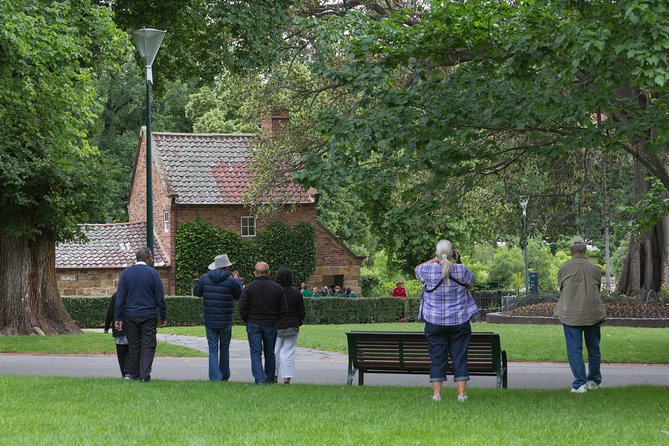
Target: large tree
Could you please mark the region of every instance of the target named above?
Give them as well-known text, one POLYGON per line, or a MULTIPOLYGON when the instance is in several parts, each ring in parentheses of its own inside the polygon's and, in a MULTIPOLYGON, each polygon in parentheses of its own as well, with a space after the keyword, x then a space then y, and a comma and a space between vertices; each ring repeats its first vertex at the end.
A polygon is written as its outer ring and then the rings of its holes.
POLYGON ((111 64, 126 41, 126 36, 115 27, 109 8, 90 1, 76 0, 59 2, 27 0, 25 1, 0 1, 0 154, 0 304, 0 334, 51 334, 77 332, 77 328, 62 304, 57 287, 55 271, 55 242, 77 237, 76 223, 93 220, 95 215, 101 212, 98 196, 105 179, 105 170, 100 166, 97 150, 87 142, 100 107, 95 95, 94 80, 100 71, 111 64))
MULTIPOLYGON (((461 2, 369 2, 305 2, 307 15, 290 35, 290 48, 301 54, 317 80, 301 90, 312 110, 311 118, 295 124, 278 150, 269 150, 258 157, 277 155, 275 162, 264 161, 263 166, 274 165, 283 170, 299 169, 297 179, 307 185, 355 183, 365 186, 361 192, 387 215, 385 236, 401 233, 402 226, 424 227, 427 234, 453 216, 442 211, 443 205, 481 179, 534 159, 573 165, 579 176, 610 163, 610 156, 624 154, 634 159, 638 199, 647 191, 646 176, 656 177, 665 190, 669 189, 666 142, 669 134, 669 5, 661 0, 539 2, 535 1, 495 2, 476 0, 461 2)), ((621 291, 632 292, 669 285, 669 224, 666 217, 634 238, 621 291)), ((580 225, 585 225, 587 182, 580 182, 556 193, 575 196, 580 225)), ((442 224, 439 230, 452 231, 457 226, 442 224)), ((518 190, 529 195, 533 190, 518 190)), ((605 192, 609 186, 596 188, 605 192)))

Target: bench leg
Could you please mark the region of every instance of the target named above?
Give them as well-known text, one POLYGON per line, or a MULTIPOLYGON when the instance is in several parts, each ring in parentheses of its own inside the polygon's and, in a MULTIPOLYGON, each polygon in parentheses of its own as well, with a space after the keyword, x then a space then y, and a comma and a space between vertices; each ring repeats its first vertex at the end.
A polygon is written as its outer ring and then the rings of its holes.
POLYGON ((358 383, 360 386, 364 385, 364 373, 362 371, 358 371, 359 378, 358 383))
POLYGON ((347 381, 347 385, 352 385, 354 375, 355 375, 357 369, 353 368, 350 367, 348 373, 347 381))
POLYGON ((506 389, 507 387, 508 389, 508 368, 506 351, 502 351, 502 387, 506 389))

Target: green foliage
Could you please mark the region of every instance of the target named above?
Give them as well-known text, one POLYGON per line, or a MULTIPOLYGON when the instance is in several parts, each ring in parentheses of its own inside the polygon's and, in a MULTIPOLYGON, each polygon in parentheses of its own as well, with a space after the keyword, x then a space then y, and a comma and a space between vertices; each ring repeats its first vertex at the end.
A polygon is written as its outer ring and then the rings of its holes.
POLYGON ((318 220, 343 242, 357 255, 368 257, 373 253, 378 242, 378 238, 372 227, 370 219, 364 211, 364 203, 349 190, 341 188, 335 192, 323 191, 318 203, 319 207, 318 220))
MULTIPOLYGON (((306 324, 332 324, 355 323, 394 322, 405 315, 411 320, 415 320, 418 313, 419 299, 409 299, 403 300, 387 297, 381 298, 305 298, 306 324)), ((63 297, 64 305, 79 327, 99 327, 103 326, 110 298, 100 297, 63 297)), ((166 297, 168 321, 171 326, 190 326, 202 324, 202 299, 190 296, 166 297)), ((244 324, 239 317, 239 312, 235 301, 234 319, 233 323, 237 325, 244 324)))
MULTIPOLYGON (((106 175, 110 181, 105 193, 98 198, 108 201, 110 210, 105 214, 89 222, 127 221, 127 198, 137 149, 140 128, 146 124, 146 111, 145 107, 146 89, 142 65, 135 60, 136 49, 128 45, 126 49, 125 57, 117 71, 104 73, 98 81, 98 95, 104 106, 93 141, 99 148, 106 175)), ((151 98, 153 131, 180 132, 185 133, 192 131, 192 120, 187 117, 184 109, 190 93, 195 90, 190 83, 178 81, 165 81, 163 91, 154 91, 151 98)), ((153 73, 157 78, 161 75, 153 73)))
POLYGON ((101 101, 96 96, 95 81, 101 73, 112 68, 122 51, 126 36, 115 27, 110 10, 91 1, 74 0, 60 2, 0 1, 0 124, 0 215, 0 231, 12 237, 36 237, 42 235, 62 240, 76 237, 76 223, 90 221, 105 212, 106 201, 99 199, 99 191, 106 189, 108 177, 96 150, 89 142, 96 118, 101 109, 101 101))
POLYGON ((376 288, 380 283, 379 277, 372 272, 365 272, 361 271, 360 281, 361 287, 361 292, 363 296, 369 296, 373 295, 376 288))
POLYGON ((601 239, 602 215, 621 216, 612 210, 630 200, 630 156, 641 162, 669 188, 665 142, 669 137, 669 82, 666 83, 669 11, 665 1, 591 2, 493 2, 478 0, 464 2, 432 2, 429 8, 400 9, 402 3, 370 2, 350 8, 332 6, 332 14, 307 14, 297 21, 290 48, 306 46, 311 50, 301 59, 312 73, 301 86, 289 85, 286 90, 301 93, 293 104, 306 115, 289 128, 281 149, 264 153, 275 160, 278 172, 286 172, 285 160, 292 160, 296 179, 307 186, 330 190, 350 186, 363 201, 384 248, 396 254, 406 272, 429 253, 435 240, 444 236, 463 246, 472 241, 504 241, 518 245, 523 233, 518 204, 519 195, 530 195, 528 234, 553 242, 574 227, 589 239, 601 239))
POLYGON ((669 214, 669 200, 667 197, 667 188, 656 178, 646 178, 649 185, 648 191, 644 193, 642 199, 633 205, 628 207, 626 210, 629 216, 628 224, 621 228, 627 232, 638 233, 643 230, 652 228, 656 223, 669 214))
MULTIPOLYGON (((66 309, 78 326, 83 328, 90 327, 102 327, 104 324, 110 298, 106 297, 71 297, 65 296, 62 298, 66 309)), ((183 296, 185 297, 166 297, 166 304, 168 316, 168 321, 170 325, 202 325, 202 301, 200 298, 183 296)))
POLYGON ((188 79, 195 78, 212 82, 224 69, 240 71, 266 66, 277 59, 283 41, 282 34, 290 22, 288 9, 293 2, 288 0, 271 0, 259 2, 207 2, 200 0, 189 0, 150 2, 142 0, 114 0, 113 6, 117 23, 128 32, 142 27, 149 23, 155 28, 168 30, 159 54, 154 63, 154 71, 172 79, 188 79))
POLYGON ((259 261, 266 261, 274 272, 281 266, 287 266, 294 270, 296 283, 305 282, 315 269, 315 252, 314 229, 311 225, 304 223, 291 228, 280 222, 273 223, 268 226, 253 239, 242 240, 239 234, 216 228, 208 223, 197 220, 179 225, 176 236, 177 292, 183 294, 191 294, 193 280, 198 278, 207 271, 208 266, 218 254, 227 253, 239 272, 250 280, 255 263, 259 261))
MULTIPOLYGON (((391 296, 394 288, 396 287, 397 281, 393 280, 389 280, 380 283, 374 290, 374 296, 382 296, 384 297, 391 296)), ((406 291, 408 297, 420 297, 420 282, 415 279, 403 281, 403 285, 406 291)))

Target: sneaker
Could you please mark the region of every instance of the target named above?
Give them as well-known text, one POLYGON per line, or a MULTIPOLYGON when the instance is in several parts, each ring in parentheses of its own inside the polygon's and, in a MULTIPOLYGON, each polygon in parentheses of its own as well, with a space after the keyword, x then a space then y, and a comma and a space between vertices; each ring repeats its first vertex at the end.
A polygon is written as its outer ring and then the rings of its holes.
POLYGON ((588 389, 585 383, 577 388, 572 388, 571 391, 573 393, 577 393, 581 394, 583 393, 587 393, 588 389))
POLYGON ((437 401, 435 402, 441 401, 441 396, 437 396, 436 395, 432 396, 432 401, 437 401))
POLYGON ((463 402, 467 401, 468 398, 467 395, 458 395, 457 397, 457 401, 459 402, 463 402))
POLYGON ((601 388, 601 385, 597 383, 594 381, 588 381, 586 384, 587 390, 589 391, 593 390, 597 390, 601 388))
POLYGON ((124 380, 132 380, 134 379, 132 374, 128 373, 126 373, 123 377, 124 380))

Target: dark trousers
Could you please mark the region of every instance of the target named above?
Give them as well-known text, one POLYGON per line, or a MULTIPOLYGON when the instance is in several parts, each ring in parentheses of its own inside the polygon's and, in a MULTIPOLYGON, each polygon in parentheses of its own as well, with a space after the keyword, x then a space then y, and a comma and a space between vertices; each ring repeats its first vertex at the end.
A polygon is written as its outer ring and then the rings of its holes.
POLYGON ((277 330, 276 325, 265 326, 251 323, 247 323, 247 335, 250 348, 250 352, 252 371, 256 384, 273 383, 275 374, 275 352, 274 352, 277 336, 277 330), (264 354, 265 363, 263 368, 262 359, 264 354))
POLYGON ((134 377, 139 377, 140 380, 150 380, 151 370, 156 348, 156 334, 158 321, 156 316, 140 318, 130 317, 125 319, 125 323, 124 327, 128 341, 128 355, 126 361, 126 371, 134 377))
POLYGON ((127 373, 125 366, 126 361, 129 349, 127 344, 123 345, 124 344, 116 344, 117 357, 122 377, 127 373))
POLYGON ((471 326, 469 321, 463 324, 452 326, 444 326, 436 325, 426 322, 424 332, 428 342, 428 352, 431 359, 430 374, 430 382, 445 381, 448 362, 448 357, 450 354, 454 375, 454 381, 458 381, 469 380, 468 366, 467 361, 467 351, 471 335, 471 326))

